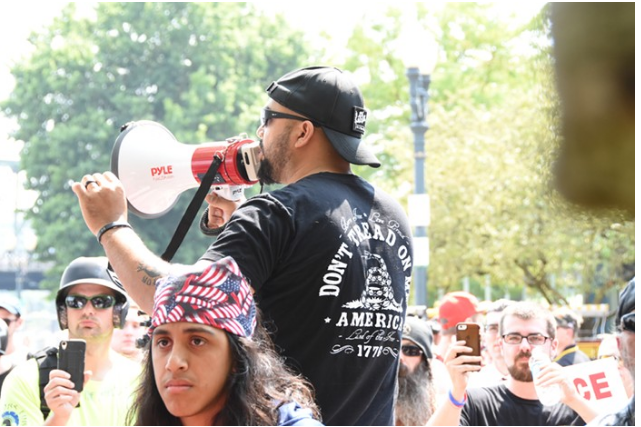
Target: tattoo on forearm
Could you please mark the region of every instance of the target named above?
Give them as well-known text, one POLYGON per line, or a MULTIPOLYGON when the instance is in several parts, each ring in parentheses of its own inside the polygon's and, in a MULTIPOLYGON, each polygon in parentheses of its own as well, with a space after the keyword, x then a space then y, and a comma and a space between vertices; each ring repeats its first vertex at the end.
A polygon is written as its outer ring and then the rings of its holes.
POLYGON ((141 279, 142 283, 148 286, 154 286, 157 279, 162 276, 161 272, 152 268, 152 267, 144 265, 145 264, 140 263, 137 268, 137 272, 143 272, 144 274, 141 279))

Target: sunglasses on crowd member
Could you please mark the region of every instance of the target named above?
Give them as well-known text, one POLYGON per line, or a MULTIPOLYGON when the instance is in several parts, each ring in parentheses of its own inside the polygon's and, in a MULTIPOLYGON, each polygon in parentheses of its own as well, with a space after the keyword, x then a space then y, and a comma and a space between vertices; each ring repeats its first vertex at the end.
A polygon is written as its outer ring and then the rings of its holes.
POLYGON ((271 119, 281 118, 290 119, 301 121, 309 121, 315 126, 321 126, 318 123, 310 119, 303 117, 289 114, 280 112, 264 108, 261 113, 261 126, 266 127, 271 119))
POLYGON ((620 329, 628 331, 634 333, 635 331, 635 312, 633 312, 622 316, 621 318, 620 329))
POLYGON ((525 338, 530 345, 543 345, 550 338, 538 333, 525 336, 518 333, 509 333, 502 336, 503 339, 506 344, 515 345, 520 345, 525 338))
POLYGON ((65 299, 65 304, 68 308, 77 309, 83 309, 86 305, 89 300, 95 309, 106 309, 112 307, 116 302, 114 297, 110 295, 97 295, 92 297, 88 297, 80 295, 68 295, 65 299))
POLYGON ((420 348, 421 347, 410 345, 403 345, 402 347, 401 345, 401 350, 404 355, 410 357, 415 357, 420 356, 424 353, 423 352, 420 348))
POLYGON ((613 359, 617 362, 618 366, 623 366, 623 361, 621 357, 616 355, 606 354, 607 355, 602 355, 597 357, 597 360, 609 359, 613 359))

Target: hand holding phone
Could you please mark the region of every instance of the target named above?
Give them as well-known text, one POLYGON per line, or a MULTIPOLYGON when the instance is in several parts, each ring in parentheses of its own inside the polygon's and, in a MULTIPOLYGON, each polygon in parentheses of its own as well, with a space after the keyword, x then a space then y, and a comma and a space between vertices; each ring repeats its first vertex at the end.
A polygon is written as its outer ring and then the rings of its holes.
MULTIPOLYGON (((478 324, 474 323, 463 322, 456 325, 456 337, 457 341, 465 341, 465 346, 472 348, 472 353, 465 353, 465 355, 477 356, 481 356, 480 332, 480 328, 478 324)), ((480 367, 480 362, 468 363, 471 365, 479 365, 480 367)))
POLYGON ((70 380, 74 383, 74 389, 79 392, 83 391, 85 363, 86 341, 81 339, 71 339, 67 340, 62 340, 59 345, 58 358, 58 369, 62 370, 70 374, 71 376, 70 380))

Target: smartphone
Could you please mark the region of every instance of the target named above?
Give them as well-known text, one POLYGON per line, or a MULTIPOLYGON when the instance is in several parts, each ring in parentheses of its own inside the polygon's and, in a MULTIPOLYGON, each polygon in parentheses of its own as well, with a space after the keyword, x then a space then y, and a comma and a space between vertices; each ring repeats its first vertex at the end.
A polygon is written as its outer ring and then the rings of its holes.
MULTIPOLYGON (((477 356, 481 356, 481 349, 480 326, 475 323, 470 323, 465 322, 456 324, 456 337, 457 341, 465 341, 467 347, 471 347, 473 349, 472 353, 466 353, 466 355, 477 356)), ((469 363, 475 365, 480 365, 480 362, 469 363)))
POLYGON ((58 354, 58 369, 62 370, 70 374, 71 376, 70 380, 74 383, 74 389, 80 392, 83 390, 85 363, 86 341, 81 339, 71 339, 67 340, 62 340, 59 345, 58 354))

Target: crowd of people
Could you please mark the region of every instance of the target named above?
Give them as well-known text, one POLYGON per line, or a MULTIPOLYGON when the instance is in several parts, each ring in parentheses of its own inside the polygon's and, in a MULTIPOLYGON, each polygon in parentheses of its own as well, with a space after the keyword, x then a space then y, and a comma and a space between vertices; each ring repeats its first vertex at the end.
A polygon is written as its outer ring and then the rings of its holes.
MULTIPOLYGON (((581 321, 570 313, 557 313, 531 302, 498 301, 484 312, 472 294, 453 291, 438 302, 438 316, 434 321, 406 315, 413 266, 411 230, 405 212, 393 198, 351 172, 351 165, 381 166, 379 160, 362 142, 367 116, 360 90, 346 73, 333 67, 310 67, 290 72, 266 87, 268 99, 257 131, 262 152, 258 176, 263 184, 282 183, 282 188, 235 203, 211 193, 201 226, 216 239, 192 265, 172 264, 153 254, 128 223, 126 190, 111 172, 87 174, 73 186, 84 220, 108 257, 80 257, 70 263, 62 275, 55 302, 60 328, 72 339, 86 342, 84 378, 72 382, 70 374, 55 364, 62 349, 47 348, 6 369, 0 397, 0 411, 4 425, 454 425, 583 425, 590 423, 634 425, 634 393, 621 411, 602 415, 572 383, 561 364, 589 363, 577 347, 576 333, 581 321), (477 346, 457 338, 457 324, 480 325, 477 346), (540 389, 558 387, 557 400, 543 404, 540 389), (545 362, 535 372, 529 365, 535 351, 545 362)), ((619 356, 634 382, 634 279, 621 294, 616 320, 619 356)), ((1 360, 11 353, 11 327, 18 324, 21 314, 15 306, 1 306, 6 316, 1 360)))
MULTIPOLYGON (((316 401, 314 384, 284 363, 263 324, 250 285, 230 256, 205 268, 160 278, 155 291, 152 315, 148 318, 128 296, 113 273, 108 273, 106 257, 79 257, 64 270, 55 301, 59 324, 70 339, 84 339, 87 344, 83 390, 77 392, 68 373, 56 368, 56 349, 42 349, 21 362, 13 359, 0 392, 0 410, 5 425, 321 425, 322 412, 316 401)), ((533 302, 500 300, 485 306, 467 292, 454 292, 437 301, 438 313, 434 319, 407 314, 398 352, 397 395, 394 412, 397 425, 634 425, 634 347, 635 279, 622 290, 615 319, 616 333, 604 335, 596 359, 615 359, 628 398, 609 405, 617 412, 601 413, 582 395, 560 362, 567 354, 581 354, 574 339, 558 339, 571 328, 575 337, 581 317, 566 306, 555 311, 533 302), (471 356, 472 348, 450 331, 465 321, 480 325, 482 353, 471 356), (547 361, 539 373, 532 370, 529 361, 536 350, 545 354, 547 361), (557 402, 547 402, 537 394, 555 384, 560 390, 557 402), (436 343, 436 336, 448 343, 446 347, 436 343)), ((0 313, 6 320, 0 324, 0 361, 11 354, 12 332, 8 327, 23 315, 17 302, 0 302, 0 313)), ((574 357, 570 364, 590 363, 590 357, 574 357)))

